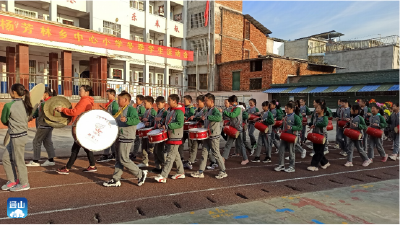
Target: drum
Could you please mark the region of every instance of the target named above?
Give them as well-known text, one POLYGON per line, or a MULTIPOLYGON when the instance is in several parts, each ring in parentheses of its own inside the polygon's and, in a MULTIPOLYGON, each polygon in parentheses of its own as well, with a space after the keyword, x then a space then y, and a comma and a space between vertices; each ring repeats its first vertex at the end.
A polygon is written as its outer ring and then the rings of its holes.
POLYGON ((368 127, 366 131, 367 134, 373 137, 378 138, 382 138, 383 132, 383 130, 370 127, 368 127))
POLYGON ((338 121, 338 126, 340 127, 344 127, 347 123, 347 121, 341 120, 338 121))
POLYGON ((324 144, 326 140, 325 136, 317 133, 308 133, 307 138, 308 141, 309 139, 312 143, 317 144, 324 144))
POLYGON ((269 128, 268 127, 268 126, 261 122, 256 122, 255 124, 255 128, 259 130, 260 132, 267 133, 269 128))
POLYGON ((229 126, 225 126, 223 129, 223 132, 227 135, 233 138, 237 138, 239 135, 239 134, 238 130, 233 127, 229 126))
POLYGON ((278 120, 274 122, 276 123, 272 126, 275 127, 281 127, 282 125, 283 120, 282 122, 282 120, 278 120))
POLYGON ((230 120, 224 120, 223 122, 223 126, 225 126, 229 124, 230 120))
POLYGON ((328 123, 327 127, 327 131, 333 130, 333 127, 332 120, 329 120, 328 123))
POLYGON ((139 137, 146 138, 147 138, 147 134, 154 128, 143 128, 138 130, 139 132, 139 137))
POLYGON ((185 122, 184 125, 184 131, 189 131, 189 130, 194 128, 198 128, 198 124, 197 123, 199 122, 193 121, 188 121, 190 122, 185 122))
POLYGON ((399 125, 398 125, 395 127, 394 128, 395 133, 399 133, 399 125))
POLYGON ((348 128, 347 127, 344 131, 344 135, 345 135, 351 139, 354 140, 360 140, 362 137, 362 135, 360 131, 354 129, 348 128))
POLYGON ((333 118, 334 117, 329 117, 328 120, 332 120, 333 118))
POLYGON ((194 128, 189 130, 189 139, 194 140, 203 140, 208 138, 208 129, 204 128, 194 128))
POLYGON ((156 130, 152 130, 149 132, 147 134, 149 141, 149 143, 153 143, 154 144, 163 142, 167 140, 168 140, 167 130, 158 129, 154 129, 156 130))
POLYGON ((308 122, 307 117, 303 117, 302 119, 302 123, 303 127, 305 124, 306 126, 308 122))
POLYGON ((258 116, 254 114, 249 114, 249 120, 252 120, 260 118, 258 117, 260 116, 258 116))
POLYGON ((285 133, 281 133, 280 138, 280 139, 290 143, 296 143, 297 141, 298 136, 294 135, 295 134, 285 133))
POLYGON ((76 143, 85 148, 91 151, 101 151, 105 149, 110 147, 115 141, 118 135, 118 126, 115 120, 111 114, 103 110, 90 110, 82 114, 76 119, 72 125, 72 135, 76 143))
POLYGON ((136 131, 136 136, 139 136, 139 130, 145 127, 145 124, 143 122, 139 122, 141 123, 137 124, 136 131))

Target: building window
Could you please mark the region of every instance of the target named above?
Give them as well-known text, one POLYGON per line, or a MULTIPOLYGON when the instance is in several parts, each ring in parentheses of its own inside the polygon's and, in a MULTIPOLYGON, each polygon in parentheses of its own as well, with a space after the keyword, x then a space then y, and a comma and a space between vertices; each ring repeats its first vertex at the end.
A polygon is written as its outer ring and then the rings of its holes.
POLYGON ((196 89, 196 74, 189 74, 188 77, 188 89, 196 89))
POLYGON ((262 87, 262 78, 254 78, 250 79, 250 90, 260 90, 262 87))
MULTIPOLYGON (((29 60, 29 74, 35 75, 36 73, 36 61, 34 60, 29 60)), ((29 76, 29 82, 31 83, 35 83, 35 76, 29 76)))
POLYGON ((240 71, 234 71, 236 72, 232 72, 232 90, 240 90, 240 71))
POLYGON ((138 85, 143 85, 143 72, 138 72, 138 85))
POLYGON ((163 46, 163 40, 159 40, 158 43, 159 41, 159 45, 163 46))
POLYGON ((157 83, 160 87, 161 86, 163 85, 163 81, 164 77, 163 74, 157 74, 157 83))
POLYGON ((159 16, 164 16, 164 6, 162 5, 163 6, 159 6, 158 12, 159 16))
POLYGON ((26 10, 18 8, 15 8, 15 13, 20 15, 33 18, 37 18, 37 12, 26 10))
POLYGON ((63 24, 70 25, 74 26, 74 22, 70 20, 67 20, 63 19, 62 22, 63 24))
POLYGON ((245 57, 243 58, 248 59, 250 58, 250 51, 249 50, 245 50, 245 57))
POLYGON ((259 60, 255 61, 251 61, 250 64, 250 71, 253 72, 258 71, 262 71, 262 60, 259 60))
POLYGON ((195 56, 198 47, 199 55, 200 56, 204 56, 208 54, 208 40, 206 39, 200 39, 192 41, 191 42, 192 51, 194 51, 195 56))
POLYGON ((199 82, 200 80, 199 89, 201 89, 206 90, 208 87, 208 78, 207 74, 199 74, 199 82))
POLYGON ((176 21, 181 21, 182 19, 182 13, 178 14, 175 14, 173 17, 175 22, 176 21))
POLYGON ((245 26, 245 39, 250 39, 250 22, 248 21, 246 21, 245 26))
POLYGON ((143 1, 135 1, 131 0, 130 3, 130 8, 134 8, 139 10, 144 11, 144 5, 143 1))
MULTIPOLYGON (((204 27, 205 22, 204 13, 205 12, 200 12, 202 13, 192 14, 191 17, 191 28, 197 28, 204 27)), ((208 22, 210 25, 210 20, 208 22)))
POLYGON ((122 79, 122 70, 118 69, 113 69, 113 79, 122 79))
POLYGON ((103 33, 109 34, 113 35, 117 37, 121 37, 121 25, 119 24, 114 23, 106 21, 103 21, 103 33))

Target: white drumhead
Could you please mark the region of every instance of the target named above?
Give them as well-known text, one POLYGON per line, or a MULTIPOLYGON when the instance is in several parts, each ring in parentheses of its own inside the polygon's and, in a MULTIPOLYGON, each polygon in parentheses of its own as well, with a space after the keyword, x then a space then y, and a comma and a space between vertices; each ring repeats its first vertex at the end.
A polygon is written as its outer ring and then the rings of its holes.
POLYGON ((94 151, 100 151, 105 149, 111 146, 115 141, 118 135, 118 127, 116 121, 111 114, 103 110, 90 110, 80 116, 76 123, 76 136, 78 141, 81 146, 89 150, 94 151))
POLYGON ((141 122, 137 125, 136 129, 140 129, 145 127, 145 124, 142 122, 141 122))
POLYGON ((140 128, 142 129, 138 129, 144 131, 148 130, 152 130, 152 128, 140 128))
POLYGON ((193 132, 197 133, 207 131, 207 129, 205 128, 193 128, 188 130, 190 131, 188 132, 193 132))
POLYGON ((162 131, 161 129, 157 129, 153 130, 146 134, 149 136, 160 134, 162 131))
POLYGON ((185 124, 190 124, 188 125, 197 124, 197 122, 193 121, 187 121, 189 122, 185 122, 185 124))

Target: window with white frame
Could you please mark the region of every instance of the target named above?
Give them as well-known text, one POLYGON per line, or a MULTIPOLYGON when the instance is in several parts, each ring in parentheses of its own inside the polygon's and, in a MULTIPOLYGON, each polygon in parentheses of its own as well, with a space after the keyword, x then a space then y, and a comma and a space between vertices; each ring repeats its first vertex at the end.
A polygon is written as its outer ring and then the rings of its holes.
POLYGON ((194 51, 195 56, 198 47, 199 55, 200 56, 204 56, 208 54, 208 40, 206 39, 197 39, 199 40, 195 40, 191 41, 191 45, 192 49, 190 50, 194 51))
POLYGON ((37 18, 38 13, 33 11, 23 9, 17 8, 15 8, 15 13, 20 15, 33 18, 37 18))
POLYGON ((68 25, 72 25, 73 26, 74 25, 74 21, 70 20, 62 19, 62 23, 68 25))
POLYGON ((121 26, 122 25, 107 21, 105 21, 103 19, 103 33, 109 34, 113 35, 117 37, 121 37, 121 26))
POLYGON ((143 85, 143 72, 138 72, 138 85, 143 85))
POLYGON ((137 36, 136 35, 134 40, 136 41, 143 42, 143 37, 137 36))
MULTIPOLYGON (((35 75, 36 73, 36 60, 29 60, 29 74, 31 74, 35 75)), ((31 83, 35 83, 35 76, 29 76, 29 82, 31 83)))
POLYGON ((153 84, 153 73, 149 73, 149 81, 146 83, 150 83, 148 84, 151 85, 153 84))
POLYGON ((164 74, 157 74, 157 84, 160 86, 164 85, 163 84, 164 74))
POLYGON ((134 8, 139 10, 144 11, 144 3, 143 1, 131 0, 130 1, 130 8, 134 8))
POLYGON ((204 27, 205 20, 204 16, 204 12, 200 12, 202 13, 192 14, 191 17, 191 28, 195 28, 204 27))

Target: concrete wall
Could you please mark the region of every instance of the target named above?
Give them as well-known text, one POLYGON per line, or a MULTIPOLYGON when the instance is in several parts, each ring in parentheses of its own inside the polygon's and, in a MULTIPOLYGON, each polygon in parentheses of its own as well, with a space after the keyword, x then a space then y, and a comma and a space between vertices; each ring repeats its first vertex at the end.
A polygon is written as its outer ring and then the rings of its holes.
POLYGON ((278 54, 276 55, 284 56, 284 49, 285 45, 284 47, 285 43, 283 42, 278 42, 274 41, 273 44, 273 54, 278 54))
POLYGON ((302 40, 291 41, 285 42, 284 49, 284 56, 287 57, 303 59, 307 60, 308 58, 308 39, 300 39, 302 40))
POLYGON ((377 47, 366 49, 354 50, 338 52, 326 52, 324 59, 325 63, 332 65, 335 65, 346 68, 344 69, 338 69, 337 73, 351 72, 364 71, 370 71, 392 69, 399 69, 399 46, 385 46, 383 47, 377 47))

